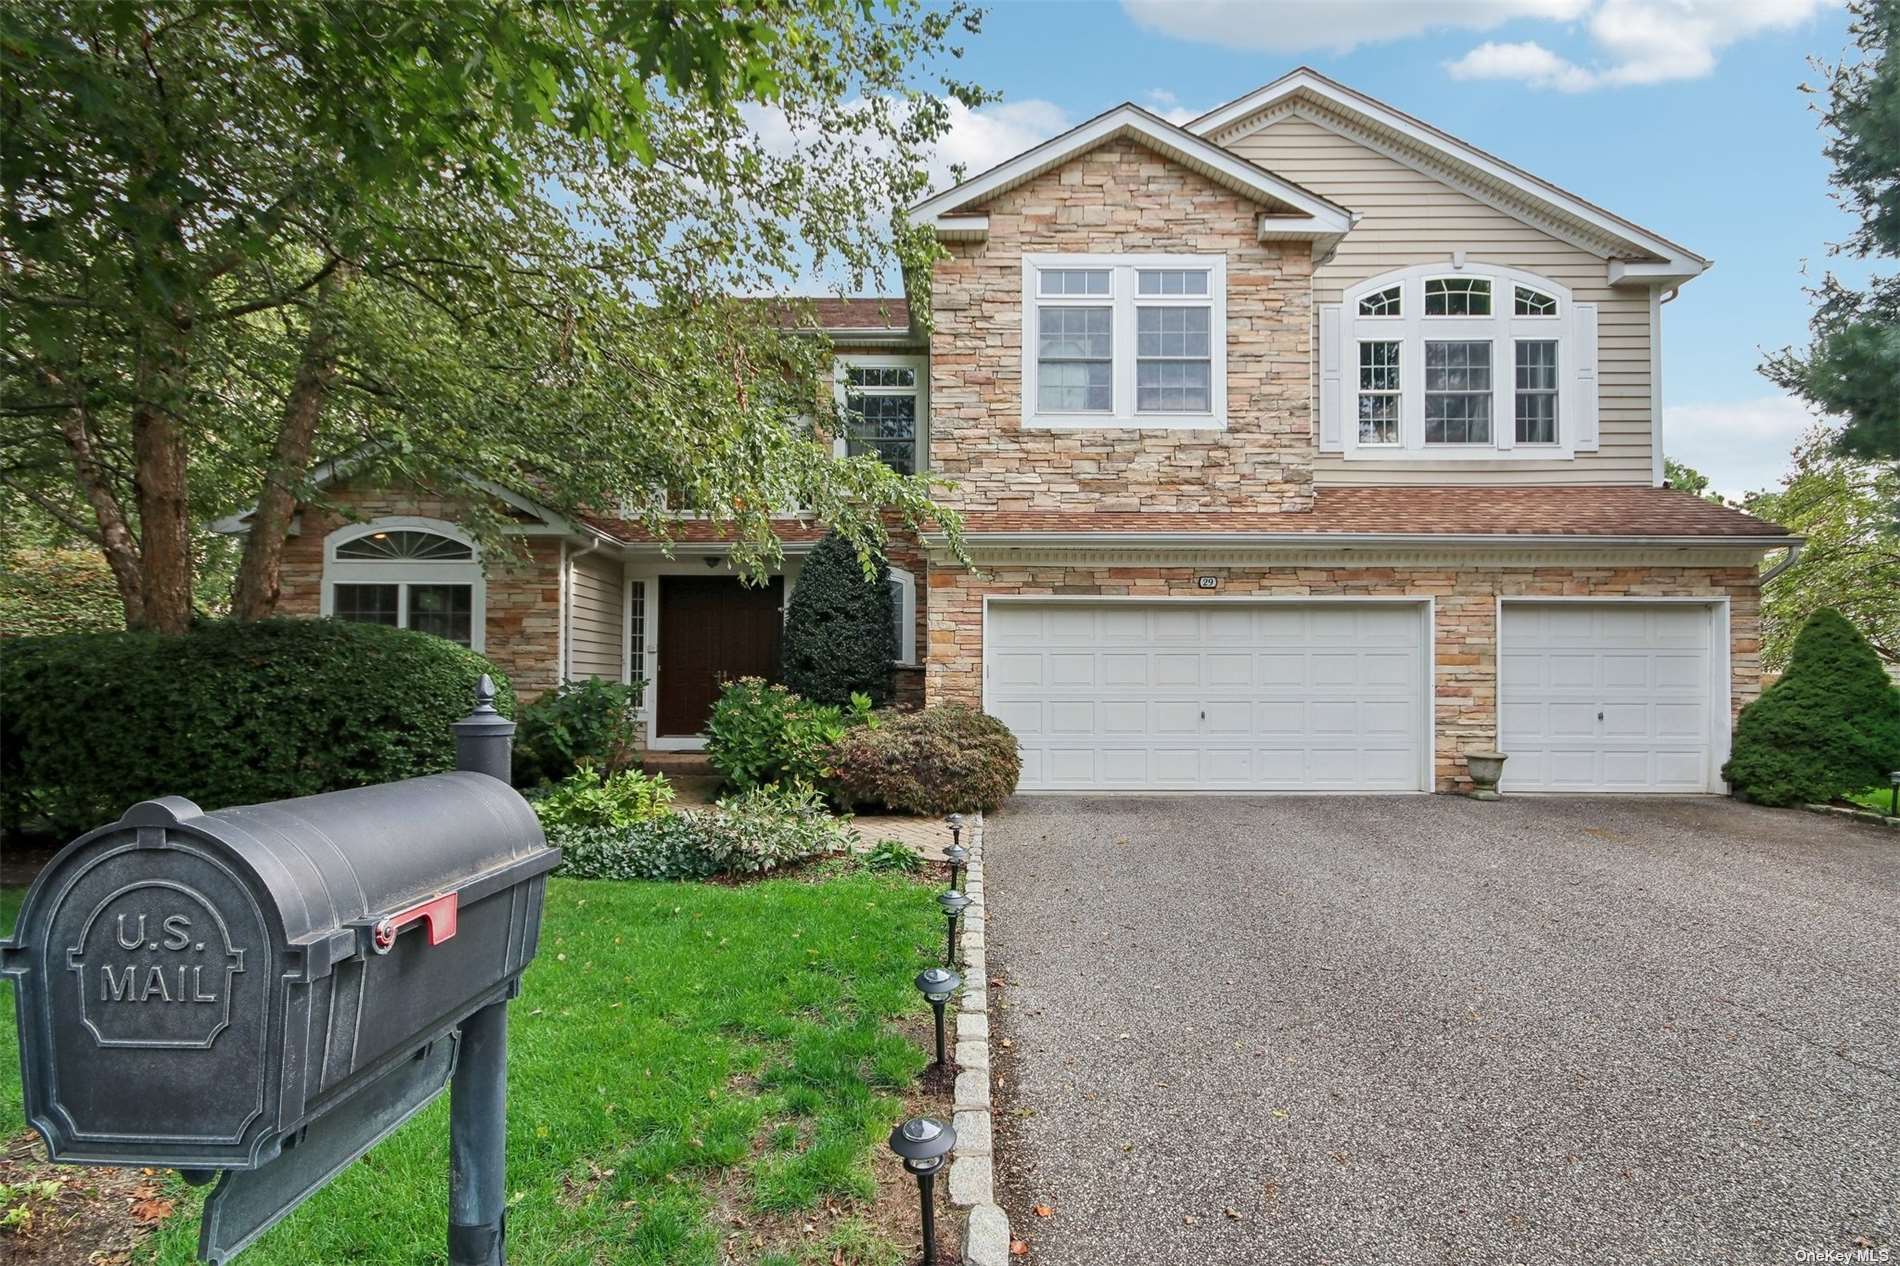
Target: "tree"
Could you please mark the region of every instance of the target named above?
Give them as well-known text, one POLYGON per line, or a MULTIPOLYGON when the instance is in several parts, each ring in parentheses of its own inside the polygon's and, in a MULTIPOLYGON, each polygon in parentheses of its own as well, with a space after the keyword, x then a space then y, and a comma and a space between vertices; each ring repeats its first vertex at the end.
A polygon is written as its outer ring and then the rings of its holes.
POLYGON ((892 697, 892 665, 897 653, 888 566, 881 557, 863 558, 848 538, 834 532, 826 536, 805 560, 787 609, 781 668, 782 682, 795 693, 820 704, 846 705, 855 691, 869 696, 876 707, 886 705, 892 697))
POLYGON ((1763 597, 1763 664, 1774 670, 1787 664, 1798 632, 1821 608, 1836 608, 1869 642, 1882 661, 1900 665, 1900 540, 1893 532, 1894 515, 1900 503, 1900 474, 1890 465, 1863 462, 1839 455, 1830 430, 1816 427, 1795 450, 1793 469, 1778 491, 1751 495, 1744 508, 1805 538, 1801 561, 1766 586, 1763 597))
POLYGON ((1867 642, 1839 612, 1824 608, 1813 613, 1796 640, 1788 668, 1782 679, 1742 711, 1738 721, 1731 755, 1722 775, 1742 796, 1774 806, 1824 801, 1885 783, 1889 772, 1900 764, 1900 696, 1867 642))
MULTIPOLYGON (((1842 453, 1863 459, 1900 460, 1900 275, 1874 276, 1863 291, 1854 289, 1829 272, 1813 292, 1817 307, 1811 321, 1812 343, 1805 353, 1787 349, 1765 361, 1762 372, 1824 413, 1847 419, 1836 443, 1842 453)), ((1851 0, 1850 9, 1858 56, 1834 64, 1816 63, 1823 77, 1821 119, 1830 136, 1824 150, 1833 165, 1832 184, 1836 201, 1861 221, 1859 228, 1832 252, 1866 260, 1891 260, 1900 255, 1900 63, 1887 55, 1900 24, 1900 5, 1893 0, 1851 0)))
POLYGON ((1725 500, 1720 493, 1710 491, 1708 477, 1684 463, 1665 457, 1665 481, 1670 488, 1687 492, 1700 498, 1724 505, 1725 500))
MULTIPOLYGON (((259 617, 275 603, 277 554, 316 457, 350 455, 364 475, 457 490, 481 480, 574 514, 625 504, 662 527, 669 509, 704 511, 733 525, 742 567, 777 562, 771 508, 804 504, 865 546, 882 545, 884 510, 913 525, 933 513, 927 481, 896 477, 869 458, 830 462, 807 422, 824 351, 723 296, 770 287, 810 262, 839 267, 855 285, 887 257, 915 266, 936 249, 928 236, 883 218, 922 191, 924 151, 948 125, 946 102, 914 83, 965 14, 896 0, 881 13, 859 0, 689 0, 379 6, 303 0, 178 7, 37 0, 0 9, 0 297, 11 317, 0 364, 0 483, 48 518, 92 541, 109 563, 130 625, 176 632, 190 619, 194 524, 243 506, 257 506, 233 596, 240 616, 259 617)), ((471 499, 469 528, 491 538, 501 523, 490 503, 471 499)), ((947 95, 973 105, 980 92, 944 79, 947 95)))

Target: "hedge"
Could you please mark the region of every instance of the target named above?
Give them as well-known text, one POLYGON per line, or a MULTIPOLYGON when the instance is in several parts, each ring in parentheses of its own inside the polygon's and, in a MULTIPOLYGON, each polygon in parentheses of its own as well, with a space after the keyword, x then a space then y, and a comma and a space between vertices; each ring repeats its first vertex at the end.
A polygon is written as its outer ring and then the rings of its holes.
POLYGON ((310 794, 442 771, 454 763, 451 723, 470 713, 476 679, 486 671, 497 681, 499 709, 512 716, 515 701, 504 677, 481 655, 424 633, 332 620, 276 620, 250 624, 212 623, 180 636, 119 632, 0 641, 0 823, 69 836, 114 819, 139 799, 180 794, 207 809, 310 794))
POLYGON ((923 814, 992 810, 1014 793, 1021 771, 1019 742, 1000 720, 958 705, 940 705, 921 712, 880 714, 876 725, 853 729, 832 744, 829 753, 832 771, 829 785, 836 797, 848 805, 882 805, 897 810, 923 814))
POLYGON ((1788 667, 1782 678, 1742 711, 1723 775, 1737 794, 1759 803, 1783 806, 1828 801, 1840 795, 1886 785, 1890 771, 1900 767, 1900 696, 1868 641, 1836 610, 1819 609, 1809 618, 1794 642, 1788 667))

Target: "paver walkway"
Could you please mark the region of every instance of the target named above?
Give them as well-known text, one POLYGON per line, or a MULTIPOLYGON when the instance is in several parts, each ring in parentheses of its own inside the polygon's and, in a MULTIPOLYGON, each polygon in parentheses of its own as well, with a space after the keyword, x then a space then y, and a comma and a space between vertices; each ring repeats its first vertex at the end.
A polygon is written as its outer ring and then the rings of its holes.
POLYGON ((1013 1232, 1030 1240, 1028 1266, 1461 1263, 1846 1262, 1857 1247, 1900 1253, 1900 838, 1884 830, 1711 799, 1510 799, 1490 806, 1444 797, 1385 798, 1019 799, 987 819, 989 975, 1008 979, 990 992, 1004 1095, 998 1149, 1013 1232))

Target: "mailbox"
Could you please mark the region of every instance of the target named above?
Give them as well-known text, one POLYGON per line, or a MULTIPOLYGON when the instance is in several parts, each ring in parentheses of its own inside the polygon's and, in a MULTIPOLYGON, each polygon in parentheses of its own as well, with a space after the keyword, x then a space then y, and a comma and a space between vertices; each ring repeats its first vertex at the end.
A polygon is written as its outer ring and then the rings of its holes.
MULTIPOLYGON (((485 1085, 470 1098, 491 1115, 504 1111, 505 1009, 537 947, 547 873, 558 863, 529 804, 497 777, 470 770, 209 813, 178 797, 150 800, 67 846, 32 883, 10 942, 0 943, 0 971, 15 980, 26 1113, 55 1161, 176 1167, 199 1179, 228 1171, 208 1209, 201 1250, 221 1262, 455 1080, 461 1125, 464 1046, 480 1047, 485 1085)), ((488 726, 500 743, 472 763, 505 769, 509 726, 483 703, 457 733, 488 726)), ((475 1123, 485 1148, 500 1150, 499 1121, 475 1123)), ((498 1220, 478 1210, 495 1227, 479 1253, 500 1261, 498 1220)))

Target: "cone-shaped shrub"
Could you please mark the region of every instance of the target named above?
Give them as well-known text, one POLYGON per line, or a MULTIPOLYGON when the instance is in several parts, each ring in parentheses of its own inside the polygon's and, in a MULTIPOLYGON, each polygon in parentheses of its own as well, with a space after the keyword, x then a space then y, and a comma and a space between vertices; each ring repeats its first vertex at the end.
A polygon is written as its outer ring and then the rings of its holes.
POLYGON ((1900 767, 1900 697, 1874 651, 1858 631, 1835 610, 1816 610, 1798 635, 1784 677, 1741 713, 1724 776, 1738 794, 1767 805, 1825 802, 1841 794, 1887 784, 1889 771, 1900 767))
POLYGON ((788 607, 783 644, 781 676, 785 686, 811 702, 846 707, 855 691, 869 696, 876 707, 886 705, 892 697, 892 665, 897 652, 888 564, 880 557, 868 578, 853 545, 834 532, 823 539, 805 561, 788 607))

